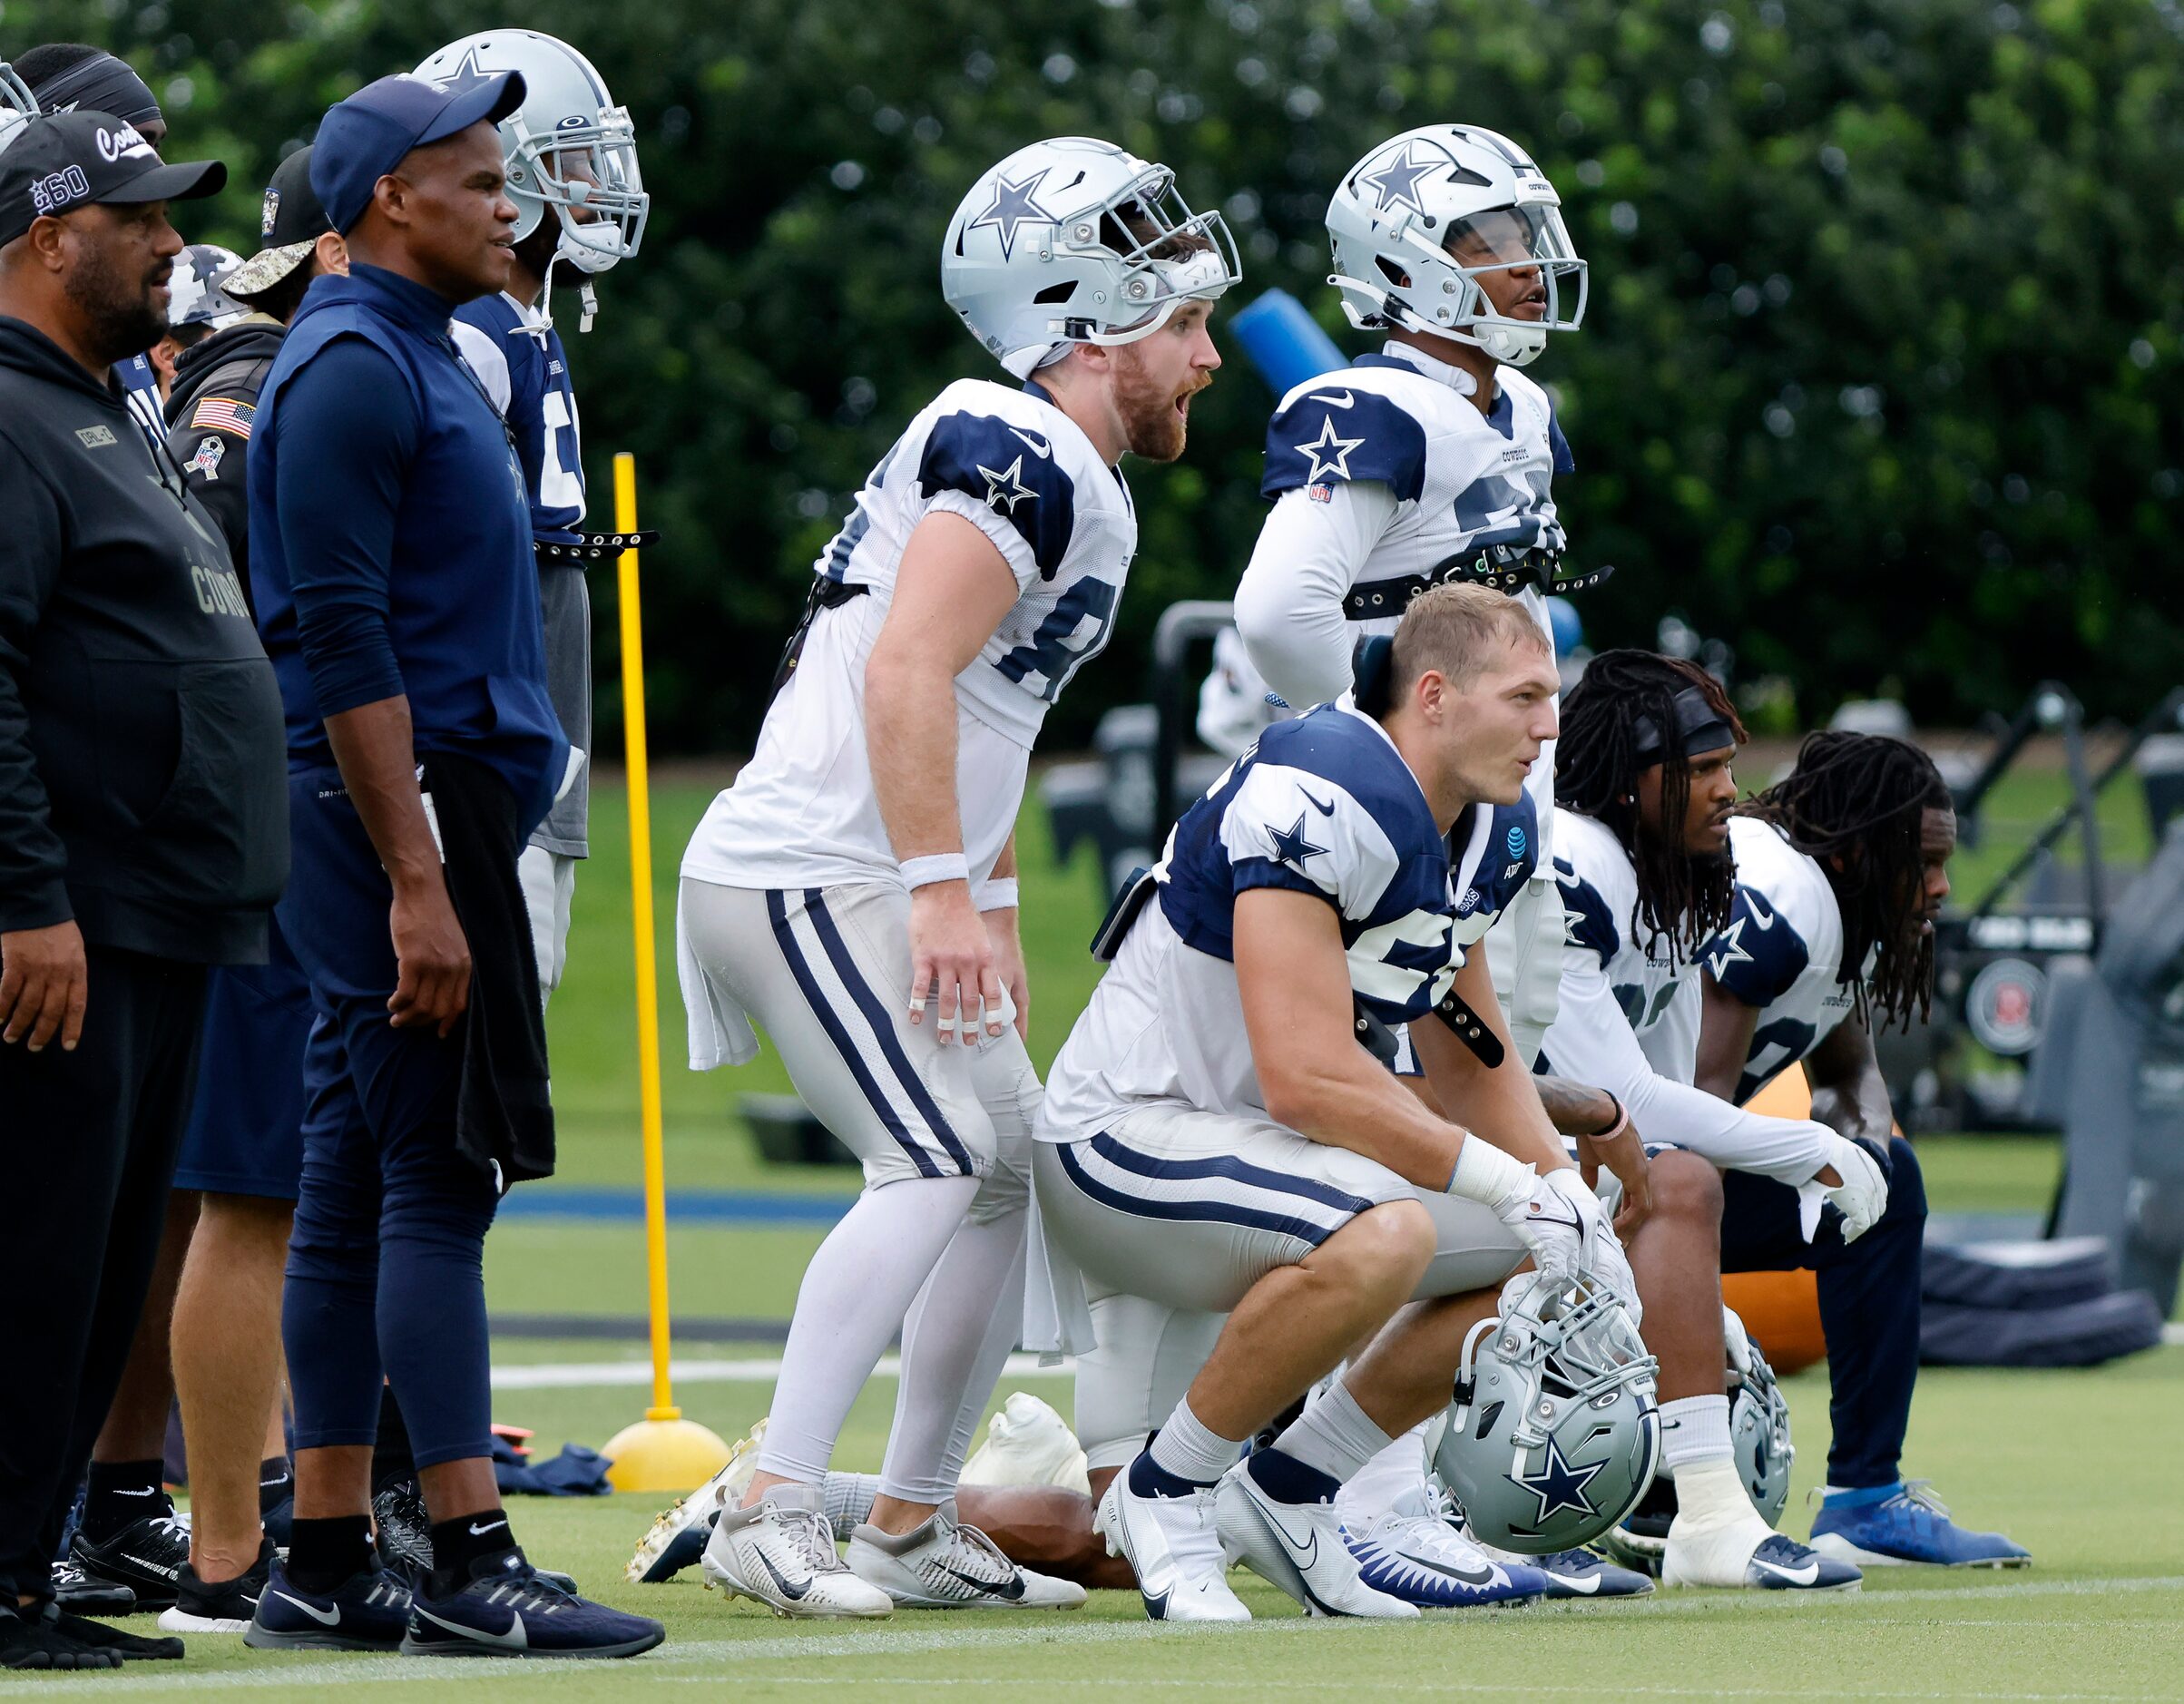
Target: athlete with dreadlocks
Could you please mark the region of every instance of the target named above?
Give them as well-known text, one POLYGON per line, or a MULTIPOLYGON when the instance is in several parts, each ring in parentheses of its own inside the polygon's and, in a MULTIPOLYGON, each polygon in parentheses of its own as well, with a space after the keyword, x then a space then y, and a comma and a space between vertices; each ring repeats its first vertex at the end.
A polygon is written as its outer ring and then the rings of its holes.
MULTIPOLYGON (((1924 1021, 1933 984, 1933 925, 1950 889, 1945 867, 1957 837, 1951 797, 1933 762, 1915 746, 1885 737, 1825 731, 1806 740, 1791 775, 1738 808, 1727 826, 1737 882, 1728 915, 1696 956, 1704 972, 1696 1082, 1728 1102, 1743 1102, 1791 1063, 1804 1063, 1817 1119, 1890 1157, 1886 1209, 1855 1247, 1834 1223, 1801 1238, 1794 1196, 1762 1178, 1732 1173, 1725 1181, 1722 1250, 1724 1270, 1814 1267, 1831 1369, 1833 1433, 1823 1505, 1813 1524, 1814 1548, 1859 1565, 2024 1566, 2030 1554, 2003 1536, 1960 1529, 1920 1484, 1905 1484, 1897 1471, 1918 1366, 1920 1265, 1925 1208, 1920 1169, 1909 1142, 1890 1136, 1894 1118, 1872 1044, 1875 1025, 1924 1021)), ((1679 1141, 1672 1131, 1648 1128, 1649 1137, 1679 1141)))

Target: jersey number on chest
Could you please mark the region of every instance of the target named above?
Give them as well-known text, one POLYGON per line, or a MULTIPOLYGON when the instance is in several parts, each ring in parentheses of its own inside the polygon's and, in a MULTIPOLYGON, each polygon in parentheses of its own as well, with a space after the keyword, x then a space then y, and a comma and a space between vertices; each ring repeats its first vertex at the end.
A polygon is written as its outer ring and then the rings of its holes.
POLYGON ((1079 580, 1065 592, 1029 639, 1001 657, 994 665, 1004 677, 1020 684, 1034 671, 1044 679, 1038 695, 1052 704, 1073 671, 1105 648, 1121 588, 1090 577, 1079 580))

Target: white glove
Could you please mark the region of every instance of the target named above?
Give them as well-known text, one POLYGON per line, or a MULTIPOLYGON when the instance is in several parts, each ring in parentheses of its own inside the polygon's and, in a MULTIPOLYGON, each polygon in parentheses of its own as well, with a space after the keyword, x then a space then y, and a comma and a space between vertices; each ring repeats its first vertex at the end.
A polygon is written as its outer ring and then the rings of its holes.
POLYGON ((1525 1243, 1539 1271, 1556 1277, 1573 1276, 1593 1279, 1618 1292, 1630 1307, 1634 1325, 1640 1315, 1634 1277, 1601 1201, 1574 1167, 1562 1167, 1541 1175, 1531 1191, 1499 1209, 1504 1221, 1525 1243))
POLYGON ((1886 1208, 1889 1185, 1887 1176, 1867 1149, 1838 1135, 1834 1136, 1823 1170, 1832 1167, 1843 1181, 1831 1188, 1814 1178, 1799 1188, 1799 1219, 1802 1237, 1808 1244, 1815 1235, 1824 1201, 1835 1205, 1844 1217, 1843 1241, 1853 1242, 1877 1221, 1886 1208))

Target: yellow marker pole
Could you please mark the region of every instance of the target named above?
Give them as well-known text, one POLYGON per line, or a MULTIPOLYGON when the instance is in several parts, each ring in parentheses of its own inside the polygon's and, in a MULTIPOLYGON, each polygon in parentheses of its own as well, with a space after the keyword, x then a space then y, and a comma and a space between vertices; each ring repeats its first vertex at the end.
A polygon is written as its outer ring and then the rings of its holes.
MULTIPOLYGON (((728 1458, 728 1447, 717 1435, 683 1418, 672 1401, 657 975, 638 552, 630 548, 619 555, 618 583, 636 984, 641 1146, 645 1206, 652 1400, 642 1421, 622 1430, 604 1448, 613 1463, 609 1477, 618 1490, 631 1492, 687 1490, 708 1480, 728 1458)), ((622 451, 613 458, 616 531, 627 534, 637 531, 634 457, 622 451)))

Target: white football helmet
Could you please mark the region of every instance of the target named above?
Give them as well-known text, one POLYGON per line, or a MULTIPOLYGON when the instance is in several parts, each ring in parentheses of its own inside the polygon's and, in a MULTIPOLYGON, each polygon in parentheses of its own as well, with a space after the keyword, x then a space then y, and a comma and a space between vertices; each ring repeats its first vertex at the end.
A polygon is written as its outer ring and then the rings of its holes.
POLYGON ((943 294, 980 342, 1016 377, 1025 377, 1059 347, 1073 343, 1125 344, 1152 334, 1188 299, 1216 298, 1241 278, 1235 243, 1219 211, 1195 213, 1176 190, 1171 171, 1096 138, 1065 137, 1035 142, 1008 156, 976 180, 951 220, 942 254, 943 294))
POLYGON ((1587 264, 1579 259, 1559 211, 1559 196, 1538 167, 1506 137, 1475 126, 1440 123, 1407 132, 1375 148, 1345 175, 1326 214, 1335 270, 1328 281, 1340 291, 1346 314, 1358 328, 1399 326, 1475 345, 1500 362, 1522 367, 1543 351, 1549 331, 1578 328, 1587 295, 1587 264), (1537 268, 1546 290, 1544 317, 1534 320, 1499 316, 1479 282, 1482 274, 1537 268))
POLYGON ((448 88, 511 70, 523 75, 526 98, 498 125, 507 166, 507 193, 520 212, 514 233, 518 241, 534 232, 551 209, 561 226, 557 257, 586 273, 600 273, 639 252, 651 200, 641 185, 633 124, 626 109, 616 105, 596 70, 580 52, 556 38, 535 31, 511 28, 483 32, 455 42, 426 58, 413 74, 448 88))
POLYGON ((4 150, 27 120, 39 114, 38 103, 26 85, 7 62, 0 60, 0 150, 4 150))

